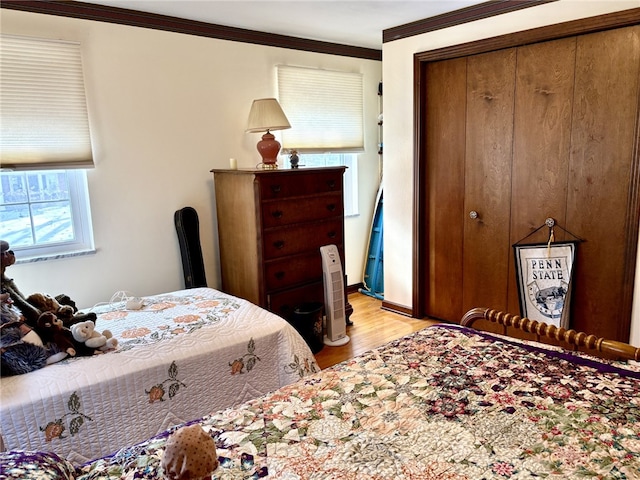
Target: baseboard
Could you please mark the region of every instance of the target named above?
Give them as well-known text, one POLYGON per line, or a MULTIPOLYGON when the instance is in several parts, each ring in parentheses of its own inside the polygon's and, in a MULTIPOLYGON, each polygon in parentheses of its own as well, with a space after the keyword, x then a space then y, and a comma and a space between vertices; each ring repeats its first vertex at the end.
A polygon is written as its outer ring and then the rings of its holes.
POLYGON ((413 309, 408 307, 383 300, 382 303, 381 308, 385 310, 411 317, 415 318, 414 314, 413 309))
POLYGON ((360 288, 364 288, 364 284, 362 283, 357 283, 359 284, 349 285, 346 287, 346 291, 347 295, 358 292, 360 288))

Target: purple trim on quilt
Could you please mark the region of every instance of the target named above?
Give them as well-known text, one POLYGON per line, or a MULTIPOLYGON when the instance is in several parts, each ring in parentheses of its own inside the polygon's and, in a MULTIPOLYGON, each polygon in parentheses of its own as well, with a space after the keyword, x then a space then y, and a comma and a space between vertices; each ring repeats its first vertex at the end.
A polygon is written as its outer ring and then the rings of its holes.
POLYGON ((0 456, 3 460, 6 458, 10 458, 14 460, 19 464, 30 463, 38 464, 43 462, 50 461, 53 463, 61 463, 63 460, 59 456, 52 452, 45 452, 25 450, 12 450, 14 451, 2 452, 1 451, 0 456))
POLYGON ((0 452, 0 478, 7 478, 11 479, 34 478, 68 480, 72 480, 75 475, 75 468, 71 463, 52 452, 24 450, 12 450, 8 451, 0 452))
POLYGON ((590 367, 601 373, 611 373, 640 380, 640 372, 636 371, 628 370, 595 360, 579 356, 567 350, 560 351, 556 351, 528 344, 523 344, 500 337, 490 333, 454 324, 437 324, 426 328, 446 328, 461 331, 478 335, 488 339, 499 341, 530 351, 538 352, 556 358, 565 360, 572 363, 590 367))

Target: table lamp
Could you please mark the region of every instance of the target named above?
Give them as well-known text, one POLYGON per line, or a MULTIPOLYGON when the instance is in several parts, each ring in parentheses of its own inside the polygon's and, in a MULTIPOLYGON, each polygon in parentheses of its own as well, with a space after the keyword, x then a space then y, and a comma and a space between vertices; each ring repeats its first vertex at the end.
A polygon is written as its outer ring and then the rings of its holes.
POLYGON ((270 131, 292 128, 287 118, 278 102, 275 98, 254 99, 249 115, 246 132, 249 133, 266 132, 257 144, 257 149, 262 158, 262 168, 269 169, 277 169, 277 156, 280 150, 281 146, 270 131))

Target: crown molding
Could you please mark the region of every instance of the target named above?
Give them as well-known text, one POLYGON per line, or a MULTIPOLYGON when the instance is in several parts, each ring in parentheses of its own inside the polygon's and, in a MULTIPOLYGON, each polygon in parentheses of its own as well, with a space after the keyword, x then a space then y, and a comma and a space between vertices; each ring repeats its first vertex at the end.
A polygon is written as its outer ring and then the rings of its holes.
POLYGON ((490 0, 490 1, 468 7, 451 12, 383 30, 383 43, 405 38, 478 20, 515 11, 540 5, 557 1, 559 0, 490 0))
POLYGON ((46 0, 2 0, 0 8, 97 21, 174 32, 218 39, 320 53, 382 61, 382 50, 331 43, 220 25, 168 16, 109 6, 76 1, 46 0))

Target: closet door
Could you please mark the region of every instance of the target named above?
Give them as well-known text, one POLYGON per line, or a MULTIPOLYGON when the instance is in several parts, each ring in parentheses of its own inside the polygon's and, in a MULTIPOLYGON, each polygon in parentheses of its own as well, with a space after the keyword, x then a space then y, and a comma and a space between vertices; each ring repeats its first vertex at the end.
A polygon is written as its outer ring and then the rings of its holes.
MULTIPOLYGON (((575 37, 525 46, 518 48, 517 57, 516 92, 514 126, 514 150, 512 172, 511 245, 526 237, 525 243, 547 242, 550 230, 545 227, 535 234, 531 235, 537 228, 544 224, 547 217, 553 218, 558 224, 567 229, 566 210, 568 163, 571 141, 571 121, 573 102, 576 39, 575 37)), ((520 314, 514 257, 511 253, 509 271, 508 312, 520 314)), ((561 229, 555 228, 555 240, 568 240, 561 229)))
POLYGON ((429 100, 426 107, 425 130, 423 134, 427 139, 427 158, 426 181, 428 188, 427 223, 428 227, 427 240, 429 247, 426 300, 426 311, 428 316, 448 320, 460 319, 463 315, 462 302, 463 265, 464 197, 465 126, 466 120, 466 58, 428 63, 426 74, 426 93, 429 100), (443 124, 452 127, 442 128, 443 124))
POLYGON ((425 126, 427 167, 428 257, 426 316, 458 322, 468 309, 479 306, 506 309, 509 256, 509 229, 515 74, 515 48, 471 57, 430 63, 427 67, 427 98, 425 126))
POLYGON ((516 57, 516 49, 507 49, 469 57, 467 65, 467 101, 464 188, 464 230, 462 300, 463 311, 480 306, 504 310, 507 306, 507 291, 509 256, 509 235, 511 200, 511 173, 516 57))
POLYGON ((576 57, 576 82, 571 134, 572 147, 570 155, 567 207, 567 228, 587 241, 579 244, 572 304, 572 327, 597 335, 627 341, 629 332, 621 327, 621 318, 629 318, 633 279, 625 267, 632 260, 636 246, 627 244, 633 230, 638 231, 637 211, 629 216, 633 193, 632 184, 634 150, 637 146, 640 63, 640 25, 578 37, 576 57))
POLYGON ((573 240, 572 234, 586 240, 578 245, 571 303, 571 328, 619 341, 628 341, 632 304, 640 210, 639 119, 640 103, 640 25, 635 25, 431 63, 424 68, 433 83, 424 87, 426 119, 419 145, 424 147, 427 178, 424 211, 428 212, 426 277, 428 288, 425 315, 456 322, 470 308, 482 306, 520 314, 512 245, 526 237, 525 243, 547 242, 549 230, 545 227, 534 235, 528 236, 549 217, 556 219, 555 240, 573 240))

